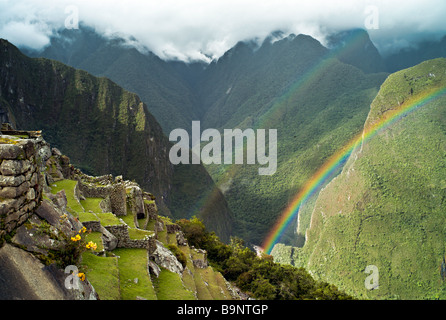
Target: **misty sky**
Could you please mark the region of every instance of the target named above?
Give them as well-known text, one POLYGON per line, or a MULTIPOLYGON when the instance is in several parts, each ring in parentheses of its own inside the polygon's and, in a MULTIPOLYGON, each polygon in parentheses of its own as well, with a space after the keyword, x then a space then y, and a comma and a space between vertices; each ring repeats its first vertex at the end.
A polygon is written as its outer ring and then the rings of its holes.
POLYGON ((343 1, 331 0, 171 0, 132 0, 128 1, 106 0, 0 0, 0 38, 4 38, 18 46, 40 49, 49 44, 50 37, 56 35, 61 29, 74 27, 78 17, 79 23, 94 28, 97 32, 109 36, 119 36, 134 40, 139 46, 147 48, 162 58, 176 58, 187 60, 217 58, 241 40, 257 39, 261 41, 273 31, 281 30, 286 33, 305 34, 311 35, 323 43, 326 35, 331 32, 354 28, 363 28, 368 30, 372 40, 382 53, 397 48, 416 45, 420 39, 436 39, 446 34, 446 0, 347 0, 343 1))

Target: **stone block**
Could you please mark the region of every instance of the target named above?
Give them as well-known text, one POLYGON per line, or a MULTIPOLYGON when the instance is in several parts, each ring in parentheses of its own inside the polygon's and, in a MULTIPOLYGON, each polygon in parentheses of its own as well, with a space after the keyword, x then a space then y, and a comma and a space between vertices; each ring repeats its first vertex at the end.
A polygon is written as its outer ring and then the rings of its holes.
POLYGON ((4 160, 0 166, 0 171, 3 175, 10 176, 14 175, 15 176, 20 175, 28 171, 31 167, 31 162, 28 160, 4 160))
POLYGON ((0 144, 0 159, 5 159, 10 160, 19 158, 19 156, 25 158, 25 153, 23 149, 20 146, 12 144, 0 144))
POLYGON ((0 175, 0 187, 16 187, 20 185, 25 181, 25 177, 24 175, 14 176, 8 176, 0 175))
POLYGON ((33 186, 37 185, 38 183, 38 173, 36 172, 34 172, 29 181, 30 181, 30 185, 33 186))
POLYGON ((13 206, 16 201, 15 199, 5 199, 0 202, 0 215, 4 215, 8 213, 8 212, 12 210, 13 206))
POLYGON ((24 194, 29 190, 30 186, 29 182, 27 181, 26 181, 17 187, 3 187, 0 191, 0 197, 5 198, 16 198, 24 194))
POLYGON ((35 144, 33 140, 27 139, 25 139, 20 142, 20 146, 21 146, 25 154, 25 157, 28 159, 35 155, 36 151, 35 150, 35 144))
POLYGON ((34 189, 33 188, 29 188, 27 193, 26 194, 26 199, 29 200, 34 200, 36 198, 36 194, 34 189))

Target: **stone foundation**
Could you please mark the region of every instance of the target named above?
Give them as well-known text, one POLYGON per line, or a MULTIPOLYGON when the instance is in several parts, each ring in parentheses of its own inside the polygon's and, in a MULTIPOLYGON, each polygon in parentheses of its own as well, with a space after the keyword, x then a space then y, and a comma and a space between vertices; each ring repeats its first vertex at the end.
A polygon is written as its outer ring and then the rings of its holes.
POLYGON ((36 139, 23 139, 16 136, 8 135, 0 135, 0 237, 7 233, 9 233, 27 220, 41 201, 42 189, 42 176, 39 169, 41 164, 41 160, 36 151, 37 145, 39 141, 36 139))
POLYGON ((105 229, 111 233, 117 240, 117 248, 143 248, 149 250, 153 250, 154 243, 155 239, 153 237, 146 239, 132 239, 130 238, 127 225, 115 225, 111 226, 105 226, 105 229))

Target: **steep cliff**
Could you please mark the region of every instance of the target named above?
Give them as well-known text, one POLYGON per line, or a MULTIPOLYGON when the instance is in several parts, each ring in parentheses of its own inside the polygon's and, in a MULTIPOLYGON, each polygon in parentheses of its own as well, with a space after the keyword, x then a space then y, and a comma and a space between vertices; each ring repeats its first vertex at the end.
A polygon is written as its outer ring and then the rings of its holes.
POLYGON ((364 127, 365 137, 372 137, 362 141, 362 147, 353 152, 340 175, 321 191, 314 207, 310 226, 307 231, 305 245, 298 253, 299 258, 296 264, 306 267, 317 277, 333 283, 358 297, 378 299, 422 299, 445 298, 444 272, 441 268, 445 252, 445 222, 446 176, 445 166, 446 144, 446 99, 444 94, 446 86, 446 59, 434 59, 395 73, 388 77, 371 105, 370 113, 364 127), (371 290, 365 285, 367 266, 375 266, 379 289, 371 290), (392 120, 391 125, 381 126, 387 119, 392 120))

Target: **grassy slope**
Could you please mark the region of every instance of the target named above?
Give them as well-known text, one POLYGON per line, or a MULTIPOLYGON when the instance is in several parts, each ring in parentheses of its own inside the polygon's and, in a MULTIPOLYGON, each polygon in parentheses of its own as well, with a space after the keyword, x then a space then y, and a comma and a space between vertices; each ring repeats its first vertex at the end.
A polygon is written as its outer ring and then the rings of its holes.
MULTIPOLYGON (((366 143, 361 153, 353 154, 340 176, 335 179, 320 193, 312 217, 312 225, 308 232, 307 242, 300 254, 300 264, 312 271, 314 275, 362 298, 383 298, 420 299, 446 297, 446 291, 440 276, 439 268, 445 251, 444 239, 446 218, 444 214, 446 191, 446 172, 445 167, 446 145, 446 97, 422 107, 385 130, 366 143), (379 290, 369 291, 365 289, 364 282, 367 276, 364 272, 367 265, 376 265, 379 269, 379 290)), ((410 103, 412 97, 431 89, 446 86, 446 60, 440 59, 427 62, 392 75, 386 80, 372 105, 366 126, 380 119, 387 110, 397 107, 399 103, 410 103)))

